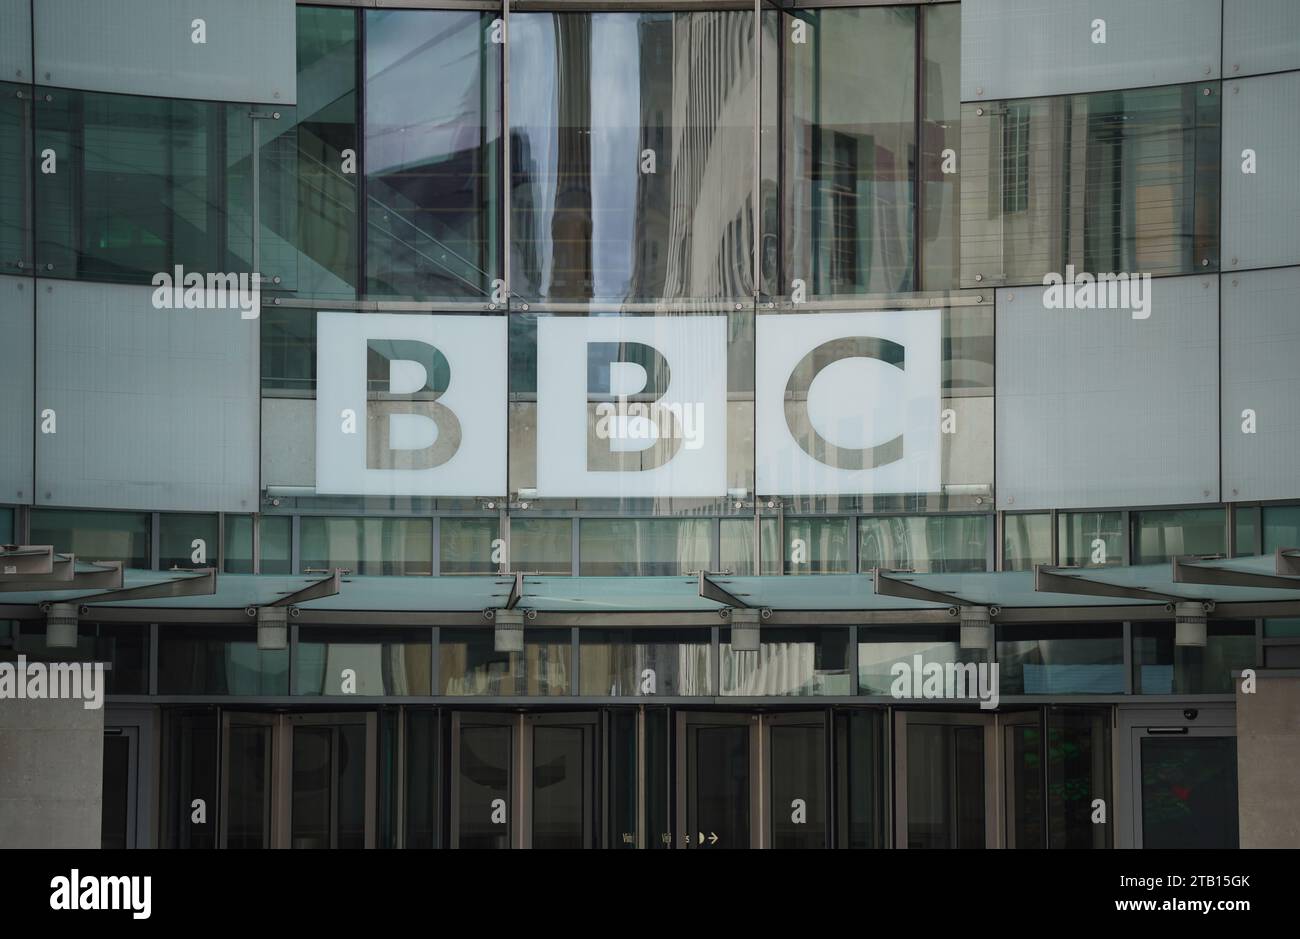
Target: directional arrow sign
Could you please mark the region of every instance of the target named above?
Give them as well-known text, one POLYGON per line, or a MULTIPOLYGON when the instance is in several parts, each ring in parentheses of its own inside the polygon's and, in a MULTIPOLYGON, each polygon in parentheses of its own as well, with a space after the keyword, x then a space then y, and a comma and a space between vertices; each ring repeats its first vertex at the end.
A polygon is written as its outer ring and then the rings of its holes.
POLYGON ((710 832, 710 845, 716 844, 720 837, 715 834, 717 833, 710 832))

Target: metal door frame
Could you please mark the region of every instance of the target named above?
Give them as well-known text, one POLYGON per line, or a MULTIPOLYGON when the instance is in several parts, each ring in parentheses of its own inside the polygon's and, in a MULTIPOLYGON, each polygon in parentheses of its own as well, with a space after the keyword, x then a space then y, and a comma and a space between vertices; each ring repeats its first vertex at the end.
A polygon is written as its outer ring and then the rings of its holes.
POLYGON ((518 752, 520 764, 512 776, 520 791, 518 798, 521 809, 518 817, 520 822, 518 846, 530 849, 533 845, 533 771, 534 732, 538 726, 579 727, 584 731, 583 763, 582 772, 587 795, 584 800, 583 839, 585 848, 601 847, 597 842, 599 829, 602 779, 596 770, 599 765, 597 742, 600 728, 600 710, 585 712, 545 712, 521 714, 518 752))
POLYGON ((752 711, 726 711, 676 710, 675 715, 676 741, 675 781, 676 801, 674 817, 676 830, 673 834, 673 847, 699 847, 689 804, 689 778, 691 766, 689 759, 689 727, 748 726, 749 802, 749 844, 743 847, 761 847, 765 814, 761 786, 762 769, 764 765, 764 743, 759 712, 752 711))
POLYGON ((907 849, 907 751, 908 747, 907 728, 910 723, 938 725, 977 726, 983 727, 985 828, 984 848, 1003 847, 1002 797, 1004 769, 999 746, 999 722, 995 713, 980 711, 937 711, 896 709, 894 715, 892 750, 893 764, 894 829, 893 836, 895 849, 907 849))
POLYGON ((286 754, 279 730, 282 720, 281 715, 222 709, 220 729, 220 756, 218 772, 218 848, 228 848, 230 735, 232 725, 266 727, 268 732, 267 777, 267 792, 264 820, 268 848, 284 847, 288 844, 287 794, 283 785, 286 754))
MULTIPOLYGON (((319 726, 362 725, 365 729, 365 745, 364 848, 369 849, 376 847, 377 787, 377 714, 373 711, 353 712, 297 713, 285 715, 282 725, 286 737, 283 748, 285 753, 284 768, 287 774, 282 783, 287 809, 284 827, 288 845, 292 846, 293 775, 294 733, 298 726, 319 726)), ((337 820, 337 780, 332 771, 330 778, 330 849, 336 848, 338 839, 337 820)), ((331 771, 336 756, 337 734, 331 744, 331 771)))
POLYGON ((828 708, 818 710, 767 713, 759 715, 763 750, 759 787, 761 797, 764 801, 763 809, 764 821, 759 834, 761 848, 771 848, 773 821, 776 809, 772 804, 772 760, 771 729, 778 726, 798 726, 802 727, 821 726, 823 750, 823 794, 825 813, 824 849, 833 847, 836 823, 833 783, 834 772, 833 751, 836 743, 832 728, 832 711, 828 708))

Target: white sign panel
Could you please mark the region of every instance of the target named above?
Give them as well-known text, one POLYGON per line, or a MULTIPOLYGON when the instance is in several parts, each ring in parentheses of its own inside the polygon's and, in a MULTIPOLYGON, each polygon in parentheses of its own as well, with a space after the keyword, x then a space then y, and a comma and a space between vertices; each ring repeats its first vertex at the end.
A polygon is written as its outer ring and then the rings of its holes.
POLYGON ((756 491, 763 495, 863 495, 938 492, 941 479, 941 314, 937 309, 875 312, 758 315, 756 329, 756 491))
POLYGON ((502 495, 506 492, 507 334, 505 317, 321 312, 317 317, 316 491, 321 494, 452 496, 502 495))
POLYGON ((547 317, 538 319, 537 488, 539 497, 720 497, 726 493, 727 318, 723 315, 667 317, 547 317))

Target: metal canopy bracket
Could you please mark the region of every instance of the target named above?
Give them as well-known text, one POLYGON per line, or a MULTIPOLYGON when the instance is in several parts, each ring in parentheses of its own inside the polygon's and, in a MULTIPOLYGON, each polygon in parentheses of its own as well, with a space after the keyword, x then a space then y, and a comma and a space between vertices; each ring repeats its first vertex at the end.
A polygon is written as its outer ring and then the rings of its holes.
POLYGON ((14 577, 43 576, 53 574, 55 557, 52 545, 34 546, 0 545, 0 577, 14 577))
MULTIPOLYGON (((80 598, 79 602, 83 605, 113 602, 165 599, 212 595, 216 593, 217 573, 216 568, 205 568, 194 572, 197 576, 181 578, 137 587, 109 591, 80 598)), ((117 571, 120 580, 120 564, 117 571)))
POLYGON ((123 585, 123 566, 121 562, 93 562, 91 570, 77 571, 75 555, 55 555, 53 559, 53 570, 51 574, 12 578, 0 577, 0 593, 51 591, 65 591, 99 589, 120 589, 123 585))
POLYGON ((1172 563, 1172 578, 1175 583, 1187 583, 1217 586, 1274 589, 1291 589, 1300 590, 1300 579, 1277 575, 1234 570, 1188 562, 1199 559, 1193 558, 1173 558, 1172 563))
MULTIPOLYGON (((274 607, 291 607, 301 603, 337 595, 341 589, 341 569, 335 568, 329 576, 298 590, 284 595, 267 605, 274 607)), ((215 586, 215 571, 213 573, 215 586)))
POLYGON ((1275 557, 1275 569, 1278 575, 1285 576, 1300 576, 1300 548, 1278 548, 1275 557))
POLYGON ((873 588, 876 595, 930 602, 956 607, 967 606, 968 602, 956 596, 928 589, 919 585, 912 581, 896 576, 892 576, 893 573, 875 567, 872 571, 873 579, 873 588))
POLYGON ((721 604, 725 607, 734 608, 748 608, 749 604, 740 599, 708 577, 705 571, 699 571, 698 576, 698 589, 700 597, 721 604))
POLYGON ((1060 569, 1048 565, 1035 565, 1034 592, 1156 601, 1166 603, 1176 603, 1183 598, 1139 588, 1091 580, 1081 576, 1059 573, 1060 569))

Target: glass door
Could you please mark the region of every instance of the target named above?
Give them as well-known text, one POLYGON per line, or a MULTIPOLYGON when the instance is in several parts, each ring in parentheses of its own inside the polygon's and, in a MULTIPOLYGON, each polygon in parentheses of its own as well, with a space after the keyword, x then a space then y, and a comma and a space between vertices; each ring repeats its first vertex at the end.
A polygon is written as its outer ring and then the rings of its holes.
POLYGON ((674 846, 693 848, 747 848, 753 846, 761 829, 762 801, 755 761, 761 747, 759 716, 755 714, 715 714, 699 712, 680 712, 677 716, 677 820, 674 846))
POLYGON ((523 801, 524 817, 530 821, 522 831, 524 847, 575 849, 597 847, 596 806, 597 775, 595 746, 597 714, 586 714, 537 714, 524 716, 522 758, 525 771, 519 775, 524 788, 523 801))
POLYGON ((225 848, 270 848, 278 843, 273 825, 277 788, 275 784, 275 763, 280 754, 275 742, 276 716, 225 711, 222 718, 221 771, 221 792, 219 846, 225 848))
POLYGON ((764 738, 764 762, 763 787, 768 805, 767 822, 764 826, 763 846, 778 848, 830 848, 830 779, 828 745, 830 712, 763 715, 762 719, 764 738))
POLYGON ((1236 746, 1235 734, 1222 727, 1197 727, 1177 725, 1137 727, 1132 730, 1133 789, 1135 810, 1135 848, 1234 848, 1239 847, 1236 746))
POLYGON ((995 720, 991 715, 939 712, 900 711, 895 713, 895 846, 921 848, 973 848, 998 846, 1000 806, 997 791, 995 720))
POLYGON ((516 777, 519 715, 455 711, 452 716, 451 751, 451 848, 505 849, 518 846, 516 839, 519 829, 515 817, 521 810, 516 777))
POLYGON ((370 848, 375 847, 376 787, 376 718, 374 713, 355 714, 292 715, 287 718, 290 736, 290 845, 295 848, 370 848))
POLYGON ((138 790, 138 729, 134 727, 105 726, 103 741, 101 847, 107 849, 123 849, 136 847, 136 810, 138 790))

